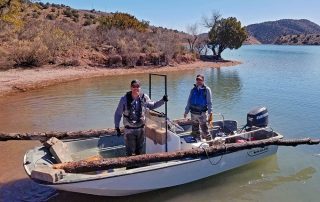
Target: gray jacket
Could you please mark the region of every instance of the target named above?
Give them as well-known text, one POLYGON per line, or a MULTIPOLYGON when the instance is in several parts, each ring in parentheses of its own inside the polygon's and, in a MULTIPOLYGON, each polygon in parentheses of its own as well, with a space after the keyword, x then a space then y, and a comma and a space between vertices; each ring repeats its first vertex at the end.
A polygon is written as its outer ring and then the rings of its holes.
POLYGON ((121 96, 121 98, 117 108, 114 115, 114 123, 116 128, 118 128, 120 124, 121 118, 123 115, 123 125, 125 126, 134 127, 138 127, 143 125, 144 123, 145 125, 145 108, 151 109, 155 109, 163 105, 164 103, 164 101, 162 99, 158 101, 155 102, 151 100, 150 99, 146 94, 142 94, 141 93, 140 98, 143 97, 141 104, 142 110, 141 114, 142 122, 139 122, 138 125, 136 124, 131 123, 128 119, 127 116, 129 116, 129 110, 127 104, 127 98, 125 94, 122 98, 121 96))

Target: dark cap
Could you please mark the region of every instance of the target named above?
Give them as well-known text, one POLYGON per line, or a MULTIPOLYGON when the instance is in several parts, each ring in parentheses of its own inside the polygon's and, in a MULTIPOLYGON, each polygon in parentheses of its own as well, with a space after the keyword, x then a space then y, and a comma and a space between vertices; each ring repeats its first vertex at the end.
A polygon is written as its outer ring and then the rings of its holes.
POLYGON ((135 85, 139 85, 140 87, 140 83, 141 84, 139 80, 134 79, 134 80, 131 81, 131 86, 135 85))
POLYGON ((204 81, 204 76, 202 74, 198 74, 196 77, 196 79, 202 79, 200 80, 204 81))

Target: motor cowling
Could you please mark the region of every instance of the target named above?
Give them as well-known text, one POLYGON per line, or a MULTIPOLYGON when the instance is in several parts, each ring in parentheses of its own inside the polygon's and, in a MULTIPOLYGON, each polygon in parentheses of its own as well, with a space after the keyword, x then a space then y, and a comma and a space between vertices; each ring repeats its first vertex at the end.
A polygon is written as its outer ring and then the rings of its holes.
POLYGON ((251 111, 247 113, 247 127, 251 128, 254 127, 266 127, 268 124, 268 111, 266 107, 257 107, 251 110, 251 111))

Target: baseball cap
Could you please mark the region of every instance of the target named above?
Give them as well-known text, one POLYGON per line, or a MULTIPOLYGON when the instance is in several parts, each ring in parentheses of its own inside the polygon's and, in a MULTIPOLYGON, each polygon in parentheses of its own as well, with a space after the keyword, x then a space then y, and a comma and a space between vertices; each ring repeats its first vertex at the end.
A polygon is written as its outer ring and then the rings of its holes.
POLYGON ((140 84, 141 84, 139 80, 135 79, 131 81, 131 86, 136 86, 136 85, 140 86, 140 84))
POLYGON ((200 80, 204 81, 204 76, 202 74, 198 74, 196 77, 196 79, 202 79, 200 80))

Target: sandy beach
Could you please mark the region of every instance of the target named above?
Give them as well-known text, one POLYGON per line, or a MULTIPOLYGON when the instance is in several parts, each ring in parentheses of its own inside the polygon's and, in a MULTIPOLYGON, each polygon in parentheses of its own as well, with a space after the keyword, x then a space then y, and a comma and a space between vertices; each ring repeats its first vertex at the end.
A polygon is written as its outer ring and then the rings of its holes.
POLYGON ((42 88, 53 85, 70 81, 87 78, 106 76, 122 75, 127 74, 134 74, 156 72, 161 72, 180 71, 201 68, 214 68, 232 66, 237 65, 242 63, 237 61, 217 62, 210 62, 198 61, 191 64, 183 64, 175 66, 155 67, 144 67, 126 68, 108 69, 104 68, 84 67, 51 67, 49 66, 40 68, 30 69, 13 69, 1 72, 0 73, 0 96, 10 95, 15 93, 24 92, 35 89, 42 88))

